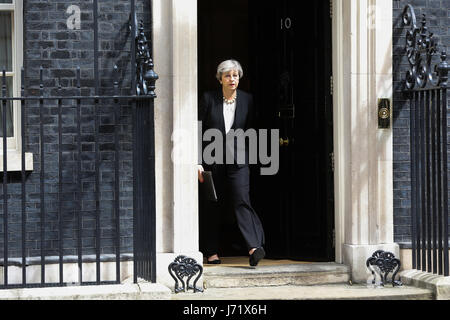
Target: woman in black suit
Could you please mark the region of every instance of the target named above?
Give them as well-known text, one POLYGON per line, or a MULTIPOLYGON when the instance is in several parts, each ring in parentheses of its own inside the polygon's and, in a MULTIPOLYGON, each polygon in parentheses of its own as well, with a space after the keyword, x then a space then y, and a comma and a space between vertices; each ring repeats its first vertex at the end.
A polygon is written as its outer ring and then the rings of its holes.
POLYGON ((202 231, 206 239, 205 255, 209 264, 221 264, 218 254, 218 234, 221 208, 225 205, 223 201, 226 192, 228 193, 239 228, 246 242, 249 254, 249 264, 254 267, 265 255, 264 246, 264 233, 261 221, 254 210, 250 202, 249 189, 249 149, 247 145, 239 149, 236 137, 232 136, 235 131, 241 129, 245 132, 253 127, 254 110, 253 105, 253 99, 251 95, 238 89, 239 80, 243 75, 242 66, 236 60, 228 60, 223 62, 218 66, 216 76, 222 87, 219 91, 207 92, 203 95, 198 108, 198 118, 202 126, 202 136, 208 129, 215 129, 221 132, 223 139, 223 161, 208 162, 203 158, 203 162, 198 169, 198 177, 201 184, 203 180, 202 172, 206 170, 211 171, 215 185, 218 198, 218 203, 210 203, 211 207, 205 215, 206 228, 202 231), (230 151, 230 146, 226 141, 233 141, 231 146, 234 156, 227 161, 226 153, 230 151))

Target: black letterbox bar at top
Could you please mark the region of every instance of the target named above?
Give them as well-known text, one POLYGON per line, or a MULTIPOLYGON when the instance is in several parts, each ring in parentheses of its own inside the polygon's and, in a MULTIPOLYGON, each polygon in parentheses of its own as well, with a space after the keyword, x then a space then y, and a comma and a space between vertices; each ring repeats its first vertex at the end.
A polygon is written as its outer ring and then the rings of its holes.
MULTIPOLYGON (((8 283, 8 213, 7 190, 7 144, 6 111, 7 105, 5 99, 2 102, 2 113, 3 119, 2 123, 3 127, 3 213, 4 251, 4 284, 7 285, 8 283)), ((7 94, 6 89, 6 73, 5 68, 3 68, 2 77, 2 96, 6 97, 7 94)))

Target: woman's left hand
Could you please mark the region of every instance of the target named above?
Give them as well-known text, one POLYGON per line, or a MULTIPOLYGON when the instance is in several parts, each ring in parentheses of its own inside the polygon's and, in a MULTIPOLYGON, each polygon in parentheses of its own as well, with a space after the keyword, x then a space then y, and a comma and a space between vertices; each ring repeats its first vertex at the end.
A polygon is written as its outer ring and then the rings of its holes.
POLYGON ((198 165, 198 179, 200 183, 203 183, 204 182, 203 175, 204 174, 202 174, 204 170, 202 166, 200 165, 198 165))

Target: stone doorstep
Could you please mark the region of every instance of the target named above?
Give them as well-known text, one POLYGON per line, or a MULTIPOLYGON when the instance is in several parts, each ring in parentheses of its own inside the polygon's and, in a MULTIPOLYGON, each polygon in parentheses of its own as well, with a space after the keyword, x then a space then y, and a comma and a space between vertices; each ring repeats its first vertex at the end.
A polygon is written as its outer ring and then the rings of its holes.
POLYGON ((103 285, 95 286, 71 286, 63 287, 12 289, 0 290, 0 300, 166 300, 171 298, 171 290, 163 285, 156 283, 140 283, 136 284, 103 285))
POLYGON ((263 266, 255 268, 247 267, 206 267, 203 275, 204 287, 209 288, 225 288, 248 287, 276 286, 293 285, 313 285, 337 283, 345 283, 349 281, 349 267, 333 263, 313 263, 309 264, 299 264, 271 266, 263 266))
POLYGON ((433 274, 417 270, 406 270, 402 272, 401 271, 400 276, 401 280, 404 284, 432 290, 434 294, 436 300, 450 300, 450 277, 446 277, 433 274))

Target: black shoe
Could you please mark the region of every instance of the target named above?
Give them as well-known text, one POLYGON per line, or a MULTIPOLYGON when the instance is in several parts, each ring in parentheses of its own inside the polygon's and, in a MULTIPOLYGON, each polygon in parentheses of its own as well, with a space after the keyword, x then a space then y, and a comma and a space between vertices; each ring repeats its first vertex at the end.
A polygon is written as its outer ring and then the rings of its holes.
POLYGON ((257 265, 261 259, 263 259, 265 256, 265 252, 263 248, 261 247, 255 250, 251 256, 250 254, 249 262, 250 266, 257 266, 257 265))
POLYGON ((219 259, 211 260, 211 261, 208 259, 212 257, 217 254, 213 254, 215 255, 211 255, 207 257, 207 264, 218 265, 216 264, 221 264, 221 260, 219 259))

